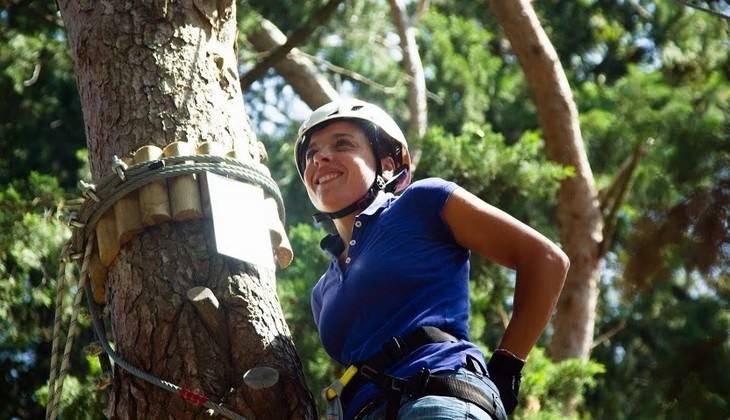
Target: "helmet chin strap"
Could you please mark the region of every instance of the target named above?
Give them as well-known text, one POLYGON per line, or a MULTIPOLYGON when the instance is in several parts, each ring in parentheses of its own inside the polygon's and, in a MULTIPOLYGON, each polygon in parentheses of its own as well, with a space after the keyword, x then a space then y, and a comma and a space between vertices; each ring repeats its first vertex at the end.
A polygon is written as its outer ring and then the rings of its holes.
POLYGON ((357 211, 361 211, 367 208, 375 199, 381 190, 387 193, 394 191, 400 179, 407 173, 408 169, 404 168, 388 181, 386 183, 378 172, 373 183, 364 195, 353 203, 338 211, 332 212, 318 212, 313 215, 314 221, 319 224, 344 217, 357 211))

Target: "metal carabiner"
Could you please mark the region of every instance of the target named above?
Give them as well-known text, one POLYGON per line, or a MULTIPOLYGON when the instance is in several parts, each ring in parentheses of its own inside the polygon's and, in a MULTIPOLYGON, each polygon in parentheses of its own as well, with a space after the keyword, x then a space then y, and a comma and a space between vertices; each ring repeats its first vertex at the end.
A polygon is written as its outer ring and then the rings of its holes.
POLYGON ((112 162, 112 168, 122 181, 126 181, 126 177, 125 173, 129 166, 121 159, 117 155, 113 155, 112 162))

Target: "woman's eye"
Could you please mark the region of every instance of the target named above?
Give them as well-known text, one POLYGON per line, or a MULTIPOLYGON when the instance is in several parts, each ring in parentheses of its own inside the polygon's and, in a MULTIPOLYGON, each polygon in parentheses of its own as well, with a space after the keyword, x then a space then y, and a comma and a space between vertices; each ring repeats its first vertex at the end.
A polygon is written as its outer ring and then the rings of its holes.
POLYGON ((341 139, 336 141, 336 147, 341 148, 347 147, 351 145, 351 143, 349 140, 345 139, 341 139))
POLYGON ((305 160, 310 161, 313 157, 316 152, 316 150, 310 149, 308 149, 305 154, 305 160))

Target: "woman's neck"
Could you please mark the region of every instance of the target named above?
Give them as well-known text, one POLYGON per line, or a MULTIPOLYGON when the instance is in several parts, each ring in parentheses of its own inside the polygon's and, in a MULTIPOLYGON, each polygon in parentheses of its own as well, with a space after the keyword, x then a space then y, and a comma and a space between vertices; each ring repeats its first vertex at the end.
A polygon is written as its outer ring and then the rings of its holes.
POLYGON ((356 215, 356 213, 351 214, 334 220, 335 227, 340 237, 345 245, 345 255, 349 243, 352 237, 352 232, 356 215))

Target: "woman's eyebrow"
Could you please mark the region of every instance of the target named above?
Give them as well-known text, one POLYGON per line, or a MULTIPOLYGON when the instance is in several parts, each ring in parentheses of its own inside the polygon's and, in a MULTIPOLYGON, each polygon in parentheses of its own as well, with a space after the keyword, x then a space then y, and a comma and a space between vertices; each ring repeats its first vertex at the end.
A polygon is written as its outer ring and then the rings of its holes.
MULTIPOLYGON (((354 139, 354 135, 348 132, 335 132, 328 138, 333 140, 344 139, 354 139)), ((317 140, 313 139, 308 143, 306 151, 313 147, 319 147, 321 142, 326 142, 327 140, 319 138, 315 139, 317 140)))

